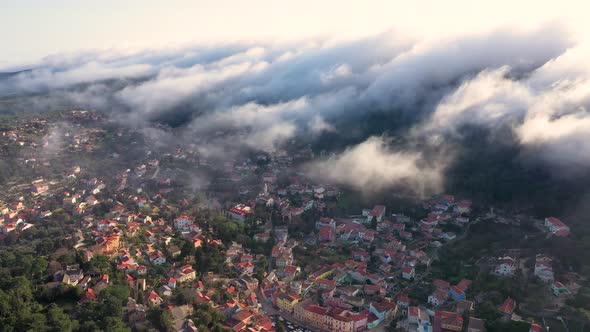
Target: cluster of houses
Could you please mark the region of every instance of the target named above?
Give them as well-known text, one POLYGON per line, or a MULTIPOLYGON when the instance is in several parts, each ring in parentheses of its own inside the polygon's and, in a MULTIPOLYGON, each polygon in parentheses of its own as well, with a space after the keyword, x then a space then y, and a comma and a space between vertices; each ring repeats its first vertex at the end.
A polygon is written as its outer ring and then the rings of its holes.
MULTIPOLYGON (((321 257, 321 251, 352 244, 350 259, 328 265, 324 264, 301 267, 293 264, 292 246, 295 242, 291 240, 279 239, 271 254, 276 269, 267 275, 260 285, 263 296, 285 315, 313 329, 328 331, 359 331, 373 328, 388 321, 394 316, 405 315, 411 302, 407 294, 393 291, 392 286, 401 280, 412 283, 419 278, 415 268, 419 265, 429 266, 432 258, 423 249, 442 239, 451 240, 455 238, 454 234, 442 235, 438 223, 455 223, 461 225, 469 222, 468 215, 472 202, 465 200, 456 203, 453 196, 444 195, 433 199, 429 206, 431 212, 428 217, 436 221, 431 227, 425 227, 422 221, 415 222, 406 216, 397 214, 388 215, 385 206, 379 205, 363 210, 361 215, 348 218, 321 217, 316 223, 317 241, 320 249, 316 254, 321 257), (370 261, 378 263, 369 271, 370 261), (408 242, 414 242, 412 250, 406 246, 408 242), (313 301, 319 297, 321 301, 313 301)), ((452 300, 462 309, 469 302, 465 300, 470 281, 465 279, 453 286, 439 279, 429 300, 431 306, 438 306, 452 300)), ((477 325, 478 320, 474 318, 471 326, 477 325)))

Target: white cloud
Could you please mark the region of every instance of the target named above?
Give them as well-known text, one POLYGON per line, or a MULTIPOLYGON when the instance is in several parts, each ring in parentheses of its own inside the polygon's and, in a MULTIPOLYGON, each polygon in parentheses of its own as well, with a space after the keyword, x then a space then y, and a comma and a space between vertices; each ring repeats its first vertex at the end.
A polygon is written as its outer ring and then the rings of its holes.
POLYGON ((349 148, 341 153, 322 161, 312 162, 306 166, 307 173, 320 181, 325 181, 348 185, 365 192, 375 192, 393 186, 403 186, 410 189, 416 193, 421 194, 438 190, 442 187, 442 172, 445 165, 442 161, 438 161, 433 165, 429 165, 424 159, 421 153, 413 151, 394 151, 388 147, 388 142, 382 137, 372 137, 361 143, 349 148))

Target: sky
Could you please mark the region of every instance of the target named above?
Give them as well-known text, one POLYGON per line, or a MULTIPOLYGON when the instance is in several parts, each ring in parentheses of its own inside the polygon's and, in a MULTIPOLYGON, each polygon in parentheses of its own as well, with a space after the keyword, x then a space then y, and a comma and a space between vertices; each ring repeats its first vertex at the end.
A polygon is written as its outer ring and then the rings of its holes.
POLYGON ((336 40, 349 40, 391 30, 404 35, 435 39, 461 34, 476 33, 508 26, 512 29, 527 29, 553 20, 567 24, 576 38, 586 38, 590 29, 583 18, 589 6, 583 1, 508 1, 504 0, 488 1, 455 0, 441 1, 425 1, 370 0, 358 1, 328 0, 319 1, 301 0, 211 0, 99 0, 74 1, 70 0, 0 0, 0 38, 4 46, 0 56, 0 69, 31 65, 48 55, 91 49, 137 50, 147 48, 180 47, 194 43, 220 44, 239 41, 261 42, 275 41, 279 42, 315 38, 330 38, 336 40))

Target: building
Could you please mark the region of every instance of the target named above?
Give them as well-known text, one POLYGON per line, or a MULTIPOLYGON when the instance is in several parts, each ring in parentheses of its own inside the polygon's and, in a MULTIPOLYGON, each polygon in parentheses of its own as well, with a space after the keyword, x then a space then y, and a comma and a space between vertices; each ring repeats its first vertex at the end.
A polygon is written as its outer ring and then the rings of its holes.
POLYGON ((450 296, 456 301, 464 300, 466 295, 465 294, 465 290, 464 290, 460 287, 458 285, 456 286, 452 286, 449 291, 450 296))
POLYGON ((329 328, 327 318, 328 309, 308 302, 302 302, 295 306, 294 311, 294 317, 298 320, 303 322, 311 327, 321 330, 328 330, 329 328))
POLYGON ((468 213, 471 211, 471 207, 472 203, 470 200, 461 200, 456 204, 454 208, 454 212, 459 213, 468 213))
POLYGON ((153 289, 148 295, 147 297, 147 301, 150 305, 154 306, 162 304, 163 300, 153 289))
POLYGON ((376 222, 380 222, 382 221, 386 211, 386 207, 383 205, 376 205, 369 213, 367 217, 367 221, 370 222, 374 220, 378 221, 376 222))
POLYGON ((474 317, 470 317, 467 329, 467 332, 486 332, 485 323, 482 319, 480 319, 474 317))
POLYGON ((529 332, 542 332, 543 330, 542 326, 539 324, 535 322, 532 322, 530 328, 529 327, 529 332))
POLYGON ((435 313, 433 331, 435 332, 458 331, 462 331, 464 319, 461 315, 455 312, 452 312, 436 310, 435 313))
POLYGON ((276 297, 276 304, 279 309, 285 311, 289 313, 293 313, 295 307, 299 302, 301 299, 301 297, 297 295, 285 293, 286 292, 280 292, 276 297))
POLYGON ((196 279, 196 272, 192 267, 192 266, 187 264, 187 265, 182 266, 178 271, 177 269, 175 276, 178 282, 184 282, 191 281, 196 279))
POLYGON ((409 324, 418 324, 420 319, 420 311, 421 311, 419 307, 409 306, 411 307, 408 307, 407 319, 409 324))
POLYGON ((544 282, 547 283, 552 283, 554 280, 554 273, 552 267, 552 259, 549 257, 538 253, 535 260, 534 275, 544 282))
POLYGON ((499 310, 502 315, 503 315, 505 320, 510 320, 514 311, 516 307, 516 302, 513 298, 508 297, 500 307, 499 310))
POLYGON ((544 226, 552 233, 557 236, 568 236, 570 232, 570 228, 557 218, 553 217, 547 217, 544 222, 544 226))
POLYGON ((408 266, 402 268, 402 278, 408 280, 410 280, 414 278, 415 276, 415 271, 414 267, 408 266))
POLYGON ((381 322, 388 320, 394 316, 397 312, 397 307, 396 303, 385 300, 376 303, 372 301, 369 306, 369 312, 373 314, 378 317, 381 322))
POLYGON ((474 303, 471 301, 463 300, 459 300, 461 301, 457 301, 456 305, 456 309, 455 311, 460 314, 473 312, 472 311, 474 310, 474 303))
POLYGON ((355 332, 354 325, 355 327, 355 322, 352 317, 345 315, 338 314, 337 312, 331 312, 326 321, 327 328, 331 331, 351 332, 355 332))
POLYGON ((398 295, 396 302, 399 308, 403 308, 404 309, 409 307, 410 302, 410 298, 405 294, 402 294, 398 295))
POLYGON ((160 265, 166 263, 166 258, 164 254, 160 251, 156 251, 156 252, 151 253, 149 257, 150 258, 150 262, 155 265, 160 265))
POLYGON ((431 294, 428 298, 428 303, 436 307, 442 305, 447 299, 450 293, 442 289, 436 289, 433 294, 431 294))
POLYGON ((570 292, 568 288, 562 283, 558 281, 554 281, 552 285, 551 286, 551 290, 553 294, 557 297, 561 295, 562 294, 569 294, 570 292))
POLYGON ((439 279, 435 279, 433 282, 433 285, 438 289, 449 290, 450 286, 450 283, 444 280, 439 279))
POLYGON ((228 212, 228 216, 229 218, 237 221, 244 222, 246 219, 248 215, 252 213, 252 208, 244 204, 239 204, 231 208, 228 212))
POLYGON ((323 226, 329 226, 334 228, 334 229, 336 228, 336 224, 334 219, 333 218, 323 217, 318 220, 315 225, 317 230, 318 230, 323 226))
POLYGON ((498 261, 493 271, 494 274, 498 276, 513 276, 516 269, 516 261, 514 258, 507 256, 498 259, 498 261))
POLYGON ((174 220, 174 228, 179 231, 184 232, 189 232, 192 224, 193 226, 194 222, 195 221, 191 218, 187 216, 180 216, 174 220))
POLYGON ((335 236, 335 230, 333 227, 329 226, 322 226, 320 227, 319 236, 319 241, 322 242, 331 242, 334 240, 335 236))

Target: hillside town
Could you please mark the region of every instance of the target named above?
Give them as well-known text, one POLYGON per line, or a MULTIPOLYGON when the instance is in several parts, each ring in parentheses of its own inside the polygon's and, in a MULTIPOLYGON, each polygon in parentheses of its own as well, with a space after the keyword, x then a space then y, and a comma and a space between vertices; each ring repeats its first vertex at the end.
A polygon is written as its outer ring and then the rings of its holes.
POLYGON ((559 320, 588 279, 578 268, 566 265, 552 250, 527 243, 550 243, 568 238, 577 230, 555 216, 534 217, 521 216, 482 205, 468 197, 442 193, 424 198, 413 198, 410 205, 396 204, 393 198, 386 200, 361 199, 334 184, 311 181, 296 166, 312 157, 314 152, 306 146, 266 153, 251 153, 224 160, 209 159, 189 144, 180 144, 172 151, 162 150, 140 141, 140 133, 119 128, 92 112, 75 110, 58 114, 58 120, 36 117, 19 119, 0 135, 0 156, 13 159, 20 173, 5 184, 0 196, 0 240, 2 244, 2 269, 9 272, 12 249, 33 252, 40 264, 33 280, 42 298, 68 303, 68 309, 82 324, 82 312, 115 293, 124 294, 119 305, 124 325, 134 331, 162 330, 175 331, 342 331, 418 331, 422 332, 508 330, 516 325, 535 332, 566 324, 559 320), (504 233, 511 234, 494 247, 482 239, 504 233))

